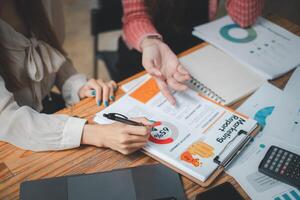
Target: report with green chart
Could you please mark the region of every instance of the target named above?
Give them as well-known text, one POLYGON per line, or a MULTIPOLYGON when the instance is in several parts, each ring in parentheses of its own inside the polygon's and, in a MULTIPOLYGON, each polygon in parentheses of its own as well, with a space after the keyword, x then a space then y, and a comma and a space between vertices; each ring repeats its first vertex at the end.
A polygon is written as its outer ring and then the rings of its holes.
POLYGON ((273 79, 278 77, 300 65, 300 58, 299 54, 300 50, 300 37, 277 25, 262 17, 258 18, 255 24, 251 27, 244 29, 235 24, 229 16, 224 17, 200 26, 194 27, 193 35, 202 39, 214 45, 258 73, 267 79, 273 79))

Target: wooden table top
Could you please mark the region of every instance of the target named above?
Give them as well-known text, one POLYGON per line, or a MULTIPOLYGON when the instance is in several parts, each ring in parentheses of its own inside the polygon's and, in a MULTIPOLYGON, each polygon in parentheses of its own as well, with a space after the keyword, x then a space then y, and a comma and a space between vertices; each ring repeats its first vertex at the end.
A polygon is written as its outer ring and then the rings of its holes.
MULTIPOLYGON (((5 142, 0 142, 0 199, 19 199, 19 191, 20 183, 24 181, 45 178, 68 175, 87 173, 101 172, 111 170, 148 164, 157 163, 156 161, 140 152, 136 152, 128 156, 125 156, 117 152, 107 149, 88 146, 82 146, 76 149, 68 150, 57 152, 35 152, 23 150, 5 142)), ((104 107, 98 107, 93 98, 87 98, 72 107, 58 112, 66 114, 90 119, 95 113, 100 111, 104 107)), ((208 188, 203 188, 184 177, 182 177, 185 192, 188 198, 193 198, 197 193, 205 191, 208 188)), ((300 35, 300 27, 284 19, 277 16, 267 16, 270 20, 282 26, 295 34, 300 35)), ((226 182, 231 182, 246 199, 250 199, 237 182, 231 177, 224 172, 210 187, 226 182)), ((284 87, 292 72, 290 72, 285 75, 270 82, 280 88, 284 87)), ((237 108, 246 98, 244 98, 230 107, 237 108)), ((120 89, 117 93, 117 97, 121 97, 123 93, 120 89)), ((137 74, 129 79, 130 80, 142 74, 137 74)), ((124 82, 119 83, 123 84, 124 82)))

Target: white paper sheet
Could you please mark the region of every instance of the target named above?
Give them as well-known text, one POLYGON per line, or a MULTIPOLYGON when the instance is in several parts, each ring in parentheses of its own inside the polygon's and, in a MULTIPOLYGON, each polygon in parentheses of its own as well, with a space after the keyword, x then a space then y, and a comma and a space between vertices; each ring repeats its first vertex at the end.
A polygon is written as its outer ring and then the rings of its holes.
POLYGON ((272 200, 284 200, 288 199, 293 200, 300 200, 300 191, 296 188, 280 182, 258 172, 258 165, 263 158, 266 152, 271 145, 275 145, 299 154, 299 147, 288 144, 291 142, 287 137, 281 138, 282 132, 278 132, 272 128, 276 126, 274 123, 283 124, 285 120, 289 122, 289 118, 285 119, 285 114, 283 113, 279 120, 276 116, 282 110, 277 108, 282 107, 281 102, 285 101, 285 93, 281 90, 270 84, 266 83, 237 110, 248 115, 257 121, 264 128, 255 138, 253 142, 249 144, 249 145, 245 151, 241 153, 240 157, 233 162, 226 171, 229 174, 235 178, 251 198, 255 200, 272 200), (277 120, 283 121, 281 123, 277 121, 277 120))
POLYGON ((145 75, 139 77, 127 83, 122 85, 121 88, 125 93, 126 93, 133 89, 137 86, 144 82, 144 81, 150 77, 150 75, 149 74, 145 74, 145 75))
MULTIPOLYGON (((300 101, 300 67, 296 68, 289 80, 284 89, 284 92, 287 93, 292 96, 299 101, 300 101)), ((299 55, 300 57, 300 53, 299 51, 299 55)))
POLYGON ((226 16, 222 18, 214 21, 194 28, 194 35, 203 39, 216 46, 246 65, 246 66, 260 74, 267 79, 273 79, 300 65, 300 58, 299 54, 300 50, 300 38, 294 34, 261 17, 257 21, 255 25, 247 29, 243 29, 233 22, 229 16, 226 16))
POLYGON ((270 126, 267 127, 268 132, 265 134, 271 134, 271 136, 275 138, 285 142, 287 144, 292 145, 298 148, 298 151, 294 153, 300 154, 300 101, 297 99, 293 98, 293 96, 283 94, 281 97, 276 97, 280 99, 280 100, 275 108, 271 117, 270 118, 269 122, 270 126))

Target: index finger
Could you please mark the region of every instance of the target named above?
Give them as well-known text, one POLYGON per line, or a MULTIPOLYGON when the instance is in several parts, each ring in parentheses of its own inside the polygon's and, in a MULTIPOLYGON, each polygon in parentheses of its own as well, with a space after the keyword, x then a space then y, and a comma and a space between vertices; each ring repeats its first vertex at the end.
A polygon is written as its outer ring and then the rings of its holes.
POLYGON ((168 88, 166 83, 162 80, 158 78, 154 77, 160 90, 162 93, 167 99, 171 104, 175 106, 176 105, 176 101, 174 97, 172 95, 168 88))
POLYGON ((190 75, 190 74, 186 68, 181 64, 179 64, 177 68, 177 71, 182 74, 185 75, 191 76, 190 75))
POLYGON ((150 127, 146 126, 139 126, 127 125, 126 128, 126 130, 129 134, 134 135, 140 136, 143 137, 148 137, 150 133, 151 129, 150 127))
POLYGON ((135 118, 131 119, 133 120, 140 123, 144 124, 146 126, 150 126, 154 123, 153 122, 148 120, 147 118, 143 117, 137 117, 139 118, 135 118))

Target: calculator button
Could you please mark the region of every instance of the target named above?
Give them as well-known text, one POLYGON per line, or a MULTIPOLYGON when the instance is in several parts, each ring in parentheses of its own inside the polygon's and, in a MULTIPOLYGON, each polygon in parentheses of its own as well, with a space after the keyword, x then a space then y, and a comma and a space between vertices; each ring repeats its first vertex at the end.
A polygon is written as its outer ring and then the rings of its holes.
POLYGON ((283 160, 280 160, 279 163, 282 164, 283 162, 283 160))
POLYGON ((284 170, 286 170, 287 166, 285 165, 281 168, 284 170))
POLYGON ((275 165, 274 161, 271 165, 273 168, 275 165))
POLYGON ((264 167, 267 168, 268 168, 268 164, 265 164, 264 167))
POLYGON ((277 168, 281 168, 281 165, 279 164, 275 167, 277 168))

